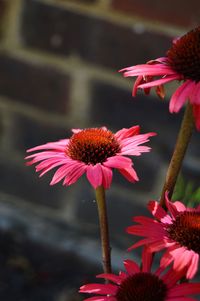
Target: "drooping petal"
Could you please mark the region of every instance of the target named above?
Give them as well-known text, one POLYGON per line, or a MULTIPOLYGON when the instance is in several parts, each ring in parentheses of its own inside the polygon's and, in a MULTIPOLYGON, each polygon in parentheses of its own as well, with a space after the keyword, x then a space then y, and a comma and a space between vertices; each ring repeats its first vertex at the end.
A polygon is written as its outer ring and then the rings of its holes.
POLYGON ((102 169, 100 164, 95 164, 97 165, 88 165, 87 167, 87 171, 86 173, 88 181, 90 182, 92 186, 96 189, 97 187, 102 185, 103 176, 102 173, 102 169))
POLYGON ((102 180, 102 184, 105 189, 108 189, 110 186, 112 181, 112 177, 113 173, 111 168, 107 167, 102 164, 101 166, 103 179, 102 180))
POLYGON ((121 174, 129 181, 135 183, 133 182, 139 181, 139 179, 135 170, 131 167, 128 168, 118 169, 121 174))
POLYGON ((155 80, 145 83, 138 85, 138 88, 145 89, 145 88, 149 88, 162 85, 169 82, 176 80, 179 80, 180 78, 181 77, 176 74, 172 74, 174 75, 170 75, 157 80, 155 80))
POLYGON ((187 80, 178 88, 177 89, 172 96, 170 102, 169 109, 171 113, 176 112, 178 112, 185 103, 187 100, 194 86, 194 84, 192 81, 188 80, 187 80))
POLYGON ((191 104, 193 104, 200 105, 200 83, 195 83, 193 87, 193 90, 192 88, 189 96, 189 97, 191 104))

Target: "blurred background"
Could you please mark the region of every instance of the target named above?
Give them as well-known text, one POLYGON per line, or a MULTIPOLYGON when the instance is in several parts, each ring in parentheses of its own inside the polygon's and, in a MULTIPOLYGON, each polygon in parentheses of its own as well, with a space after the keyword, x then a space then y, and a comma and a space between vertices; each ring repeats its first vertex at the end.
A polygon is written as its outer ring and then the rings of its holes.
MULTIPOLYGON (((137 0, 0 0, 0 188, 0 297, 6 301, 68 301, 83 300, 77 292, 79 287, 86 282, 95 280, 95 274, 101 273, 99 235, 96 204, 93 190, 83 177, 71 187, 63 187, 60 183, 55 186, 49 186, 52 173, 39 179, 33 167, 25 167, 24 160, 26 149, 44 143, 69 137, 71 128, 79 128, 105 126, 114 131, 137 124, 141 125, 143 132, 155 131, 159 135, 151 139, 152 152, 135 159, 134 164, 141 182, 135 184, 128 183, 116 172, 111 188, 107 193, 107 199, 114 270, 122 267, 123 258, 139 258, 140 250, 130 254, 125 250, 133 243, 133 238, 125 233, 125 228, 132 224, 131 217, 135 215, 147 214, 146 205, 149 199, 158 199, 183 113, 169 115, 167 96, 165 101, 161 101, 152 93, 148 97, 139 92, 136 98, 131 97, 133 79, 124 79, 117 71, 124 67, 145 62, 164 55, 169 47, 173 38, 183 34, 199 24, 200 12, 199 0, 182 1, 178 0, 159 1, 137 0)), ((185 179, 199 186, 200 179, 199 134, 195 132, 188 150, 182 171, 185 179)), ((175 87, 169 86, 168 95, 173 91, 175 87)))

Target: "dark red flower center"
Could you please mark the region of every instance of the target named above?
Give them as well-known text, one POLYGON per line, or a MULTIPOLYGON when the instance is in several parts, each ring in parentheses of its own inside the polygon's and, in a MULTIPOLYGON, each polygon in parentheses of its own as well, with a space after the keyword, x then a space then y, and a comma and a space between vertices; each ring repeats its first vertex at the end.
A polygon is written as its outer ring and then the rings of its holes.
POLYGON ((164 301, 166 297, 167 293, 167 287, 164 282, 155 275, 150 273, 146 273, 140 272, 142 273, 137 273, 129 277, 122 282, 116 295, 116 297, 117 301, 164 301))
POLYGON ((188 250, 192 250, 199 254, 200 254, 200 212, 189 212, 185 211, 185 212, 180 213, 176 218, 174 222, 169 226, 167 230, 171 239, 178 242, 181 246, 185 246, 188 250))
POLYGON ((179 38, 173 43, 172 47, 168 50, 167 55, 171 67, 178 73, 182 75, 186 79, 190 79, 196 82, 200 82, 200 27, 197 27, 197 28, 189 32, 183 36, 179 38))
POLYGON ((101 163, 105 162, 107 158, 116 155, 116 153, 120 151, 120 147, 119 143, 112 132, 108 130, 101 128, 89 128, 74 134, 71 138, 68 146, 66 152, 68 156, 75 160, 79 160, 87 164, 94 164, 101 163))

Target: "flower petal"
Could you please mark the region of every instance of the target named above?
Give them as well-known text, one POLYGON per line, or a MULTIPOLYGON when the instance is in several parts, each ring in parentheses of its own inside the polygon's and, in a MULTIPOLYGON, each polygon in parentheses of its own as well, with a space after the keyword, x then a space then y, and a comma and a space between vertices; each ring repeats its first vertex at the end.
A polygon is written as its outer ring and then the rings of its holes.
POLYGON ((170 102, 169 109, 171 113, 176 112, 178 112, 182 106, 183 106, 190 94, 195 85, 193 81, 187 80, 178 88, 177 89, 172 96, 170 102))
POLYGON ((139 181, 139 179, 135 170, 131 167, 128 168, 118 169, 121 174, 129 181, 133 183, 137 181, 139 181))
POLYGON ((119 140, 121 140, 127 138, 132 137, 139 134, 140 130, 140 126, 136 125, 137 126, 134 126, 130 128, 124 128, 120 130, 115 133, 115 137, 119 140))
POLYGON ((140 271, 140 269, 137 263, 131 260, 128 259, 124 261, 124 265, 126 270, 129 275, 133 275, 133 274, 141 272, 140 271))
POLYGON ((102 180, 102 184, 105 189, 108 189, 110 187, 112 180, 112 176, 113 174, 112 169, 103 165, 101 165, 103 179, 102 180))
POLYGON ((193 113, 195 120, 196 127, 199 132, 200 130, 200 105, 193 105, 193 113))
POLYGON ((88 165, 87 167, 87 171, 86 173, 88 181, 89 181, 94 188, 95 189, 99 186, 103 185, 102 184, 103 178, 101 164, 97 163, 99 164, 93 165, 88 165))
POLYGON ((105 166, 112 168, 117 168, 117 169, 130 167, 132 164, 132 160, 129 158, 122 156, 118 155, 118 156, 109 157, 103 164, 105 166))
POLYGON ((91 283, 93 284, 87 284, 81 287, 80 286, 79 292, 88 293, 95 293, 101 295, 109 295, 107 294, 115 295, 118 289, 119 288, 115 285, 111 284, 95 284, 91 283))

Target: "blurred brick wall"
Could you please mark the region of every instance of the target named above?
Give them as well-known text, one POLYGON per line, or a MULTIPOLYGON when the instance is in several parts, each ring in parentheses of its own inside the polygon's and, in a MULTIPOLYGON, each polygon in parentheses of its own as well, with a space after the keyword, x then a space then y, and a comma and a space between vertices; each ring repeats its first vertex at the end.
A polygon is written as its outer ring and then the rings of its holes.
MULTIPOLYGON (((124 250, 129 246, 131 240, 124 232, 124 228, 130 224, 132 215, 144 212, 145 205, 150 198, 158 198, 166 170, 181 120, 181 114, 171 116, 168 112, 168 103, 159 101, 153 94, 149 97, 139 94, 134 100, 131 96, 132 79, 123 79, 117 71, 123 67, 143 62, 164 55, 173 37, 183 33, 198 24, 200 8, 199 1, 167 1, 114 0, 1 0, 0 5, 1 34, 0 49, 0 145, 1 149, 0 158, 0 205, 1 227, 15 227, 20 224, 19 229, 36 239, 46 239, 50 241, 52 234, 44 227, 37 227, 33 222, 39 218, 40 226, 50 221, 55 229, 67 224, 77 235, 77 240, 98 239, 97 215, 93 192, 86 181, 82 179, 72 187, 64 188, 61 184, 49 187, 50 176, 39 179, 32 168, 24 166, 25 149, 50 141, 55 141, 68 136, 71 128, 93 127, 106 124, 113 131, 140 123, 143 132, 156 131, 159 135, 151 140, 152 152, 134 160, 135 166, 141 181, 134 185, 127 182, 115 173, 112 187, 107 193, 113 250, 115 255, 115 249, 124 250)), ((184 173, 190 179, 198 183, 200 174, 199 156, 199 136, 195 132, 184 163, 184 173)), ((61 235, 57 243, 65 247, 75 248, 68 237, 61 235)), ((80 253, 87 254, 84 243, 80 253)))

